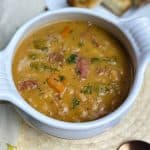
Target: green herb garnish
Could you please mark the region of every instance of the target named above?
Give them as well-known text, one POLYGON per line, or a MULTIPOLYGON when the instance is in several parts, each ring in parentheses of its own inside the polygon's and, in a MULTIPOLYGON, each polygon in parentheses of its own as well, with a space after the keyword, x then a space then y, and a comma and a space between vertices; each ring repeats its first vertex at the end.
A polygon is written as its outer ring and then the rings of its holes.
POLYGON ((115 58, 103 57, 97 58, 99 57, 95 57, 91 58, 91 63, 95 63, 104 62, 111 64, 116 64, 117 59, 115 58))
POLYGON ((76 63, 77 55, 75 54, 71 54, 66 60, 67 63, 71 64, 76 63))
POLYGON ((106 86, 100 86, 99 91, 100 89, 100 93, 105 93, 109 91, 109 88, 106 86))
POLYGON ((100 62, 100 58, 94 57, 92 58, 91 59, 91 63, 95 63, 100 62))
POLYGON ((98 94, 103 96, 107 94, 111 94, 113 92, 117 92, 119 90, 118 87, 119 86, 117 82, 113 82, 110 84, 98 84, 100 85, 96 84, 95 83, 94 90, 97 94, 98 94))
POLYGON ((39 49, 43 51, 47 51, 48 49, 48 47, 46 45, 46 40, 34 40, 33 43, 35 49, 39 49))
POLYGON ((80 103, 80 102, 75 96, 72 100, 72 107, 73 109, 77 107, 80 103))
POLYGON ((36 62, 33 62, 30 64, 30 68, 36 71, 41 71, 41 72, 45 71, 52 72, 58 71, 58 69, 56 67, 47 65, 48 64, 36 62))
POLYGON ((57 68, 54 66, 49 66, 48 70, 52 72, 54 72, 59 71, 58 68, 57 68))
POLYGON ((42 71, 55 72, 59 70, 54 66, 50 66, 46 64, 42 63, 41 64, 40 66, 41 70, 42 71))
POLYGON ((109 93, 112 88, 112 86, 108 84, 103 84, 105 85, 100 85, 99 90, 100 95, 105 95, 109 93))
POLYGON ((61 82, 65 80, 65 77, 62 75, 59 76, 59 81, 61 81, 61 82))
POLYGON ((81 93, 88 94, 92 94, 93 88, 91 85, 87 85, 86 87, 85 85, 81 91, 81 93))
POLYGON ((37 62, 33 62, 31 63, 30 64, 30 68, 34 70, 39 71, 40 67, 39 68, 39 63, 37 62))
POLYGON ((29 59, 35 60, 37 58, 37 54, 33 53, 30 53, 28 56, 29 59))
POLYGON ((81 40, 78 44, 79 49, 80 48, 84 46, 84 42, 82 41, 81 40))

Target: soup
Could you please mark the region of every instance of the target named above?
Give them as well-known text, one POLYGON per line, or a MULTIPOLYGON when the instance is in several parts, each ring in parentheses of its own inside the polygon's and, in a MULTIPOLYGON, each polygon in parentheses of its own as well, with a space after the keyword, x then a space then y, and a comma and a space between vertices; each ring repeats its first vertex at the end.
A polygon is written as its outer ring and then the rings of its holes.
POLYGON ((102 117, 112 112, 121 105, 127 96, 130 88, 133 76, 133 67, 129 56, 126 54, 125 49, 112 35, 103 29, 89 22, 79 21, 64 21, 43 27, 24 40, 17 49, 13 62, 13 76, 17 89, 25 100, 34 108, 38 111, 52 118, 69 122, 82 122, 94 120, 102 117))

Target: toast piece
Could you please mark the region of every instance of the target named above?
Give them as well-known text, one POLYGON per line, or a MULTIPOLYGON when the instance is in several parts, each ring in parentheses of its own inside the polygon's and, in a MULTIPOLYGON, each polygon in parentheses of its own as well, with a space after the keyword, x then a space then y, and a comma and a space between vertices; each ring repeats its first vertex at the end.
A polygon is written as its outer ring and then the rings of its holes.
POLYGON ((133 4, 133 6, 138 7, 144 4, 145 3, 146 3, 150 2, 150 0, 132 0, 133 4))
POLYGON ((91 8, 97 6, 101 3, 102 0, 67 0, 68 4, 71 6, 80 7, 91 8))
POLYGON ((132 0, 103 0, 103 2, 104 6, 111 10, 111 11, 115 13, 115 14, 120 16, 121 15, 128 9, 132 6, 132 0))

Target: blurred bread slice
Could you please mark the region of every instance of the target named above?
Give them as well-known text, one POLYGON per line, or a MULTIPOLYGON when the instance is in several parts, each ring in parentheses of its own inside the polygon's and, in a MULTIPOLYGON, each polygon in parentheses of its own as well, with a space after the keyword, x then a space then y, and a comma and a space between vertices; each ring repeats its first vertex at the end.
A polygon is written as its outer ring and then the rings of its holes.
POLYGON ((136 6, 137 7, 142 5, 143 4, 150 2, 150 0, 132 0, 133 4, 133 6, 136 6))
POLYGON ((109 9, 113 11, 112 12, 116 13, 115 14, 120 16, 121 15, 132 6, 132 0, 103 0, 103 4, 109 9))
POLYGON ((97 6, 101 3, 102 0, 67 0, 68 4, 71 6, 80 7, 91 8, 97 6))

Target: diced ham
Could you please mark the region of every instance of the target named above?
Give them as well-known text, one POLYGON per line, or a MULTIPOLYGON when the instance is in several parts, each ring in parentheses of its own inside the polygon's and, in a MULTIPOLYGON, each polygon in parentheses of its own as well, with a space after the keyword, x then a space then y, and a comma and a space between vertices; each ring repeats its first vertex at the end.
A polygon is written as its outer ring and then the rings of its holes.
POLYGON ((85 58, 79 58, 77 61, 76 66, 77 74, 78 72, 81 78, 86 78, 89 72, 89 61, 85 58))
POLYGON ((38 88, 38 85, 36 81, 32 80, 24 80, 26 81, 21 81, 18 86, 19 90, 21 91, 26 90, 30 90, 38 88))
POLYGON ((61 54, 57 52, 52 52, 54 53, 50 53, 49 56, 49 62, 53 62, 54 64, 54 62, 58 63, 62 63, 64 58, 65 57, 61 54))

